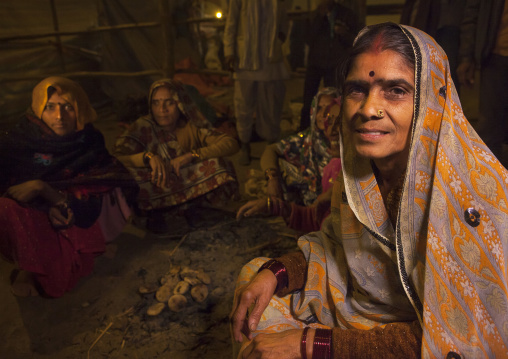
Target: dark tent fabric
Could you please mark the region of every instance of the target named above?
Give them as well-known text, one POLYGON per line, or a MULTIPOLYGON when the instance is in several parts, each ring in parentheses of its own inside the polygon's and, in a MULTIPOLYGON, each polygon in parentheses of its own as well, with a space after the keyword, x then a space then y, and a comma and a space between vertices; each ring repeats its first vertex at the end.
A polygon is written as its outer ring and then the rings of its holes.
MULTIPOLYGON (((90 33, 60 37, 62 54, 60 54, 56 36, 50 36, 33 39, 18 39, 0 41, 0 128, 5 128, 13 124, 30 104, 31 92, 34 86, 45 77, 81 71, 135 72, 162 69, 163 54, 162 31, 160 26, 146 28, 109 31, 90 33), (13 79, 30 76, 31 80, 11 81, 13 79)), ((156 22, 160 20, 159 2, 155 0, 101 0, 93 1, 59 0, 54 2, 58 21, 58 28, 60 32, 82 31, 99 27, 147 22, 156 22)), ((56 31, 50 1, 29 0, 1 0, 0 5, 0 38, 6 38, 25 35, 46 34, 56 31)), ((162 70, 160 75, 128 77, 89 77, 79 76, 71 77, 84 87, 95 107, 110 102, 118 102, 129 96, 145 96, 151 83, 162 76, 162 70)), ((197 47, 198 41, 192 38, 192 31, 187 31, 189 25, 181 24, 176 27, 175 51, 174 56, 177 63, 201 65, 201 58, 197 47)), ((191 2, 184 0, 171 0, 174 17, 172 21, 185 18, 187 8, 191 2)), ((181 79, 195 86, 201 94, 206 96, 213 92, 194 74, 194 79, 187 77, 181 79)))

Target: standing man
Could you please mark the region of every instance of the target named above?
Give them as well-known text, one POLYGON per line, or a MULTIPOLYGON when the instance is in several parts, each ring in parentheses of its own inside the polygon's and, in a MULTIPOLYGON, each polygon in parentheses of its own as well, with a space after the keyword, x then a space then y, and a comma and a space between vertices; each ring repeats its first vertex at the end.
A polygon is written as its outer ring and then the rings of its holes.
POLYGON ((283 61, 282 43, 286 40, 288 29, 288 22, 284 0, 230 0, 224 35, 224 52, 226 64, 230 70, 234 72, 234 107, 238 133, 241 144, 239 164, 247 166, 250 162, 250 143, 254 121, 254 114, 256 119, 255 127, 257 134, 271 144, 278 140, 280 132, 280 122, 285 94, 285 85, 284 80, 289 78, 289 73, 283 61))
POLYGON ((461 27, 460 57, 457 72, 458 77, 461 84, 471 86, 474 82, 476 66, 481 66, 479 110, 479 121, 477 125, 477 133, 506 168, 508 164, 508 159, 503 158, 502 145, 507 136, 508 128, 508 0, 495 0, 489 1, 467 0, 461 27))

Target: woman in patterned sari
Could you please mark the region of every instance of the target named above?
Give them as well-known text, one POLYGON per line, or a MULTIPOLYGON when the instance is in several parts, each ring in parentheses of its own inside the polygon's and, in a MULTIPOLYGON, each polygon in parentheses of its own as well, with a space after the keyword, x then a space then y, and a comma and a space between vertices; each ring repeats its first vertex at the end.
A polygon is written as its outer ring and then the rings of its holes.
POLYGON ((163 79, 152 83, 149 94, 150 114, 140 118, 117 140, 114 153, 129 169, 134 176, 140 187, 138 203, 140 209, 149 212, 148 228, 155 232, 166 232, 168 228, 164 220, 164 211, 173 206, 180 205, 198 198, 215 203, 229 199, 237 192, 237 183, 233 165, 221 158, 234 154, 239 149, 236 139, 211 129, 208 122, 198 110, 180 82, 168 79, 163 79))
POLYGON ((344 67, 343 104, 341 119, 341 151, 343 171, 334 184, 330 214, 319 231, 305 235, 298 240, 301 251, 272 260, 257 258, 244 267, 239 277, 232 316, 233 336, 237 342, 243 342, 241 358, 343 358, 372 357, 393 358, 444 357, 451 358, 504 357, 508 356, 507 263, 504 251, 508 243, 508 173, 481 140, 464 117, 457 93, 451 79, 446 55, 436 42, 423 32, 410 27, 387 23, 368 27, 361 32, 344 67))
POLYGON ((293 202, 300 205, 311 205, 322 192, 321 180, 323 175, 323 170, 332 157, 331 143, 333 139, 327 134, 328 126, 325 109, 340 96, 338 90, 332 87, 327 87, 320 90, 313 99, 311 111, 311 126, 305 130, 266 147, 260 161, 261 167, 267 179, 267 195, 293 202))

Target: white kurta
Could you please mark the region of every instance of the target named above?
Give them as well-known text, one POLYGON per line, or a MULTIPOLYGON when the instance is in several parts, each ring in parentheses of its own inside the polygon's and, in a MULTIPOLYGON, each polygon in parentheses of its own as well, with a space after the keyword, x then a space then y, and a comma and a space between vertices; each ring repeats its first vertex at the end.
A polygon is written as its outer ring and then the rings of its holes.
POLYGON ((279 33, 287 34, 288 24, 284 2, 279 0, 230 0, 224 36, 224 53, 226 57, 233 55, 238 59, 234 74, 235 84, 235 94, 234 99, 238 133, 241 141, 245 143, 250 142, 254 116, 256 113, 256 129, 259 135, 270 142, 277 140, 280 132, 280 120, 285 92, 284 80, 289 78, 289 72, 283 58, 282 47, 282 42, 279 37, 279 33))

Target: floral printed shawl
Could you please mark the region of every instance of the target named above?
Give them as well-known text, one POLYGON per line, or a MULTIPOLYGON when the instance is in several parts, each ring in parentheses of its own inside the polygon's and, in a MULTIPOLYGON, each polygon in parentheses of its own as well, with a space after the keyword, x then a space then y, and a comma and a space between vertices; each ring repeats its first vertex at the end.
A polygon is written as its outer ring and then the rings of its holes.
POLYGON ((455 352, 466 358, 491 357, 508 357, 508 333, 507 261, 504 252, 508 244, 508 173, 485 145, 464 117, 456 90, 451 80, 446 54, 431 37, 411 27, 400 26, 413 45, 416 61, 414 111, 411 148, 396 225, 392 227, 369 160, 356 157, 345 126, 341 132, 342 176, 335 182, 331 216, 323 224, 322 231, 308 234, 298 241, 309 263, 305 290, 294 295, 293 308, 296 317, 308 322, 317 322, 333 327, 366 329, 392 322, 419 320, 423 329, 422 358, 446 357, 449 352, 455 352), (479 212, 479 221, 470 215, 475 211, 479 212))
MULTIPOLYGON (((167 187, 161 188, 151 184, 151 169, 143 167, 128 167, 140 188, 138 199, 139 208, 146 210, 169 207, 183 203, 208 193, 226 184, 237 184, 234 169, 221 158, 213 157, 197 163, 192 163, 182 168, 180 177, 172 173, 167 187)), ((194 148, 184 148, 179 142, 175 134, 160 127, 150 114, 140 118, 116 140, 114 154, 118 156, 135 154, 145 151, 149 151, 157 154, 168 161, 184 154, 194 148)), ((162 86, 167 86, 171 91, 183 118, 188 123, 185 128, 190 133, 192 128, 196 128, 203 137, 216 136, 217 132, 211 128, 210 124, 197 108, 181 83, 177 81, 168 79, 163 79, 155 82, 151 87, 149 94, 149 105, 156 89, 162 86)), ((195 143, 197 150, 203 143, 195 143)))
POLYGON ((304 203, 309 206, 322 191, 321 182, 324 167, 327 165, 331 158, 331 154, 329 150, 329 145, 324 133, 316 126, 316 119, 320 97, 324 95, 331 95, 335 97, 339 96, 338 90, 332 87, 328 87, 320 90, 314 98, 311 107, 311 127, 295 135, 287 137, 279 142, 277 147, 280 152, 284 154, 284 159, 296 167, 302 180, 308 184, 308 199, 304 194, 304 203))

